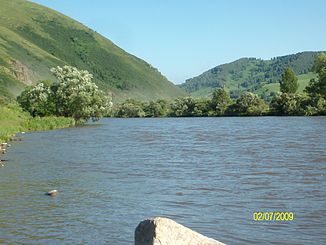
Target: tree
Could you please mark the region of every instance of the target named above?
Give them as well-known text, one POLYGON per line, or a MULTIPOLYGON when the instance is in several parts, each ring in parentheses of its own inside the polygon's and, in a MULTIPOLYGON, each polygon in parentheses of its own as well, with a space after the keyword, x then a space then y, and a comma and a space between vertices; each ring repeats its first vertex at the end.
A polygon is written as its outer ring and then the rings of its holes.
POLYGON ((186 97, 184 98, 179 98, 175 99, 171 105, 171 116, 180 117, 189 117, 194 115, 194 110, 196 106, 196 102, 194 98, 190 97, 186 97))
POLYGON ((295 94, 283 93, 279 92, 275 97, 274 96, 270 104, 271 111, 273 114, 280 115, 302 115, 306 114, 305 109, 306 105, 305 105, 307 98, 300 94, 295 94))
POLYGON ((298 79, 295 74, 293 70, 291 68, 287 68, 282 75, 282 78, 280 82, 280 91, 283 93, 295 93, 297 90, 299 85, 298 84, 298 79))
POLYGON ((230 107, 231 111, 231 113, 234 113, 238 115, 256 116, 264 114, 262 113, 267 110, 267 106, 265 102, 261 99, 257 95, 250 92, 244 92, 236 101, 236 103, 230 107))
POLYGON ((217 116, 223 116, 229 105, 232 104, 232 100, 230 97, 229 93, 223 88, 219 88, 213 92, 213 96, 211 102, 211 107, 213 111, 213 114, 217 116))
POLYGON ((141 117, 145 117, 145 113, 143 109, 143 107, 144 107, 142 102, 133 99, 129 99, 119 105, 116 111, 115 116, 125 118, 133 117, 131 118, 141 117))
POLYGON ((40 83, 35 86, 24 91, 18 98, 20 105, 34 116, 40 116, 53 115, 58 116, 73 117, 77 123, 81 123, 91 118, 94 121, 107 114, 112 107, 111 96, 99 90, 96 84, 92 82, 92 75, 88 71, 78 70, 77 68, 69 66, 53 68, 50 70, 57 78, 59 82, 53 83, 51 85, 48 83, 40 83))
POLYGON ((305 92, 309 95, 310 99, 309 101, 308 112, 305 114, 314 115, 326 115, 326 54, 324 53, 320 53, 322 54, 317 55, 315 61, 313 69, 318 75, 318 80, 312 79, 310 80, 309 85, 305 88, 305 92))
POLYGON ((210 109, 211 111, 210 105, 211 101, 207 98, 202 98, 200 99, 196 99, 195 103, 194 112, 193 110, 193 115, 197 117, 205 117, 210 115, 211 114, 210 109))
POLYGON ((53 114, 54 110, 53 100, 50 85, 46 82, 40 82, 34 86, 30 86, 25 89, 21 94, 21 95, 17 97, 17 100, 21 107, 27 111, 34 117, 39 116, 43 117, 44 116, 48 116, 53 114))
POLYGON ((144 110, 146 117, 163 117, 167 115, 169 111, 169 105, 167 101, 165 100, 161 99, 156 101, 151 101, 145 105, 144 106, 144 110))
POLYGON ((321 97, 325 99, 326 99, 326 54, 324 53, 320 53, 322 54, 317 55, 315 61, 314 67, 313 67, 315 71, 318 75, 318 80, 312 79, 309 84, 306 88, 306 92, 312 97, 321 97))
POLYGON ((325 73, 326 71, 326 53, 321 53, 317 55, 315 59, 314 67, 313 67, 315 71, 319 74, 319 76, 323 74, 324 75, 326 75, 325 73))
POLYGON ((107 114, 112 105, 111 99, 109 95, 105 95, 101 90, 99 90, 96 84, 92 82, 93 75, 85 70, 78 70, 77 68, 69 66, 53 68, 50 70, 57 78, 60 82, 53 85, 53 91, 55 92, 55 96, 57 107, 57 114, 61 116, 72 117, 77 121, 84 121, 90 118, 93 120, 97 120, 104 115, 107 114))

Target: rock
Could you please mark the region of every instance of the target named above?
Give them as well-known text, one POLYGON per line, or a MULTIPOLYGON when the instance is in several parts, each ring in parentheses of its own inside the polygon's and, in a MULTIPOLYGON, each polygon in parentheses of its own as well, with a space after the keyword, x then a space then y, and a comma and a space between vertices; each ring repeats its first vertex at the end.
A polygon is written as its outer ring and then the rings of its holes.
POLYGON ((135 245, 225 245, 225 244, 210 238, 204 236, 184 226, 183 226, 168 218, 157 217, 153 219, 148 219, 141 222, 137 227, 135 231, 135 245))
POLYGON ((10 140, 11 141, 22 141, 22 139, 20 138, 15 137, 11 137, 10 140))
POLYGON ((51 196, 56 196, 60 193, 56 190, 52 190, 50 191, 49 191, 45 194, 51 196))
POLYGON ((7 144, 3 143, 1 143, 0 146, 0 151, 5 150, 7 146, 7 144))

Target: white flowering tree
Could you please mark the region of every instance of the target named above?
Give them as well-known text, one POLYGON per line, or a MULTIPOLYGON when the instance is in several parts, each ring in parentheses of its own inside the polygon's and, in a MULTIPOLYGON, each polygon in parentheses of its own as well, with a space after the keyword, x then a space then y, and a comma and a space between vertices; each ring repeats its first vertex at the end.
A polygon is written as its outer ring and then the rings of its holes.
POLYGON ((56 76, 59 81, 59 83, 54 84, 52 89, 55 93, 56 105, 57 110, 56 114, 68 117, 73 117, 77 121, 84 121, 90 118, 97 120, 104 115, 107 115, 112 106, 111 97, 110 95, 105 95, 103 91, 99 90, 97 85, 92 82, 93 75, 85 70, 78 70, 77 68, 69 66, 51 68, 51 72, 56 76))
POLYGON ((33 117, 37 115, 41 116, 50 114, 58 116, 73 117, 76 121, 81 123, 91 118, 94 121, 109 113, 109 112, 112 107, 111 96, 98 89, 97 85, 92 82, 92 74, 85 70, 78 70, 77 68, 69 66, 60 67, 52 68, 51 71, 57 78, 59 82, 54 83, 47 87, 42 82, 27 91, 24 91, 18 100, 22 107, 29 112, 34 111, 33 117), (40 113, 44 109, 48 110, 47 113, 40 113), (35 110, 35 104, 40 105, 35 110), (47 109, 42 107, 47 106, 47 109))
POLYGON ((17 99, 21 106, 33 116, 33 117, 38 116, 48 116, 52 114, 53 114, 53 110, 54 106, 52 102, 51 96, 52 96, 51 90, 48 81, 43 81, 32 87, 29 87, 24 91, 21 94, 17 99))

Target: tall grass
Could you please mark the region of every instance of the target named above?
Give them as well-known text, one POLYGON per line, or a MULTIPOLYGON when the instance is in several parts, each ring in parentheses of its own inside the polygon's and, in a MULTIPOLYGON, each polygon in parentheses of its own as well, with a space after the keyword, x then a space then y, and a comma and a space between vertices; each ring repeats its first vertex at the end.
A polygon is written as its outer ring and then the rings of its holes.
POLYGON ((25 130, 23 125, 30 117, 29 115, 21 110, 18 105, 11 104, 9 105, 5 105, 7 106, 0 105, 0 142, 3 142, 8 140, 14 134, 21 131, 25 130))
POLYGON ((13 135, 19 132, 26 131, 49 130, 67 127, 76 125, 75 124, 74 118, 56 117, 32 118, 29 114, 25 112, 16 104, 10 104, 8 105, 0 105, 0 143, 8 141, 13 135))
POLYGON ((41 117, 31 118, 24 123, 24 128, 29 131, 44 130, 49 130, 63 128, 73 126, 75 125, 75 120, 72 118, 61 117, 57 117, 51 116, 52 117, 47 117, 39 118, 41 117))

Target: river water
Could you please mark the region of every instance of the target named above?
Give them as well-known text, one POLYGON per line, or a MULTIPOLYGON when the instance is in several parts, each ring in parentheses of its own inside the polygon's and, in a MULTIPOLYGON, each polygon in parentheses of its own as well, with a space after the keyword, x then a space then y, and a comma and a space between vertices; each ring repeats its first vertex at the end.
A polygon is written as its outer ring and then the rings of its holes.
POLYGON ((141 220, 154 216, 168 217, 201 233, 228 244, 326 244, 326 117, 250 117, 246 118, 184 118, 144 119, 104 119, 95 124, 60 130, 22 134, 22 142, 14 142, 5 158, 9 160, 4 168, 0 168, 0 243, 77 244, 133 244, 134 229, 141 220), (294 221, 253 221, 253 211, 289 211, 295 213, 294 221), (58 189, 61 193, 55 198, 44 195, 47 190, 58 189))

